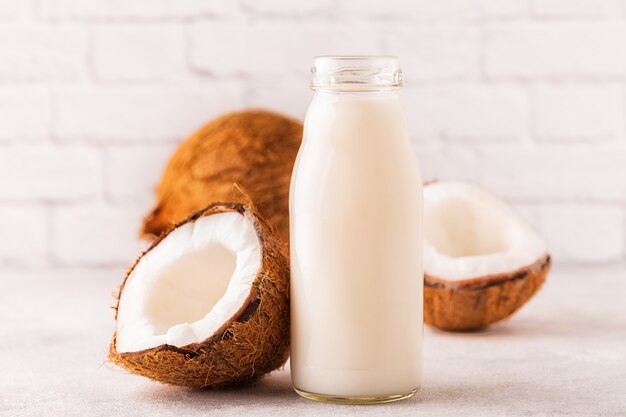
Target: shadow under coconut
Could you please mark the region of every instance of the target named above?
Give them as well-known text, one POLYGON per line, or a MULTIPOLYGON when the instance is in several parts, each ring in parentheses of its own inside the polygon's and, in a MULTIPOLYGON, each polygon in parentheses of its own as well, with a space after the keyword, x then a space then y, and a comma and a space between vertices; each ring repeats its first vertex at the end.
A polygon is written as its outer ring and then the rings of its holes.
POLYGON ((447 331, 428 326, 430 331, 438 336, 449 337, 478 338, 507 338, 528 340, 535 338, 539 339, 560 337, 561 338, 577 337, 583 332, 588 336, 605 337, 616 332, 615 324, 605 322, 600 319, 574 317, 556 316, 545 319, 541 318, 514 318, 510 320, 500 322, 485 328, 463 331, 447 331))
POLYGON ((427 326, 430 331, 438 335, 454 336, 467 337, 474 337, 497 336, 504 334, 508 330, 506 329, 510 324, 507 322, 501 322, 486 327, 474 329, 462 330, 444 330, 436 328, 437 327, 427 326))
POLYGON ((621 332, 620 328, 613 323, 606 323, 603 319, 573 317, 569 318, 561 317, 548 320, 532 319, 517 320, 514 324, 502 326, 498 331, 498 336, 525 339, 534 338, 557 337, 566 339, 570 337, 579 338, 582 333, 587 337, 593 337, 604 338, 613 334, 617 334, 621 332))
POLYGON ((470 338, 486 338, 519 337, 524 338, 543 337, 547 335, 554 335, 556 331, 561 334, 566 334, 580 329, 580 323, 573 323, 569 326, 562 322, 548 322, 540 320, 527 319, 517 320, 505 321, 483 328, 467 330, 441 330, 433 327, 429 327, 430 331, 440 336, 470 338))
POLYGON ((176 404, 180 403, 186 406, 201 406, 215 403, 228 404, 235 406, 250 405, 251 401, 261 403, 265 401, 270 401, 277 403, 284 401, 292 401, 299 397, 293 390, 289 372, 282 370, 271 373, 258 380, 232 387, 209 390, 196 389, 159 384, 152 384, 141 393, 141 397, 151 402, 168 403, 176 404))

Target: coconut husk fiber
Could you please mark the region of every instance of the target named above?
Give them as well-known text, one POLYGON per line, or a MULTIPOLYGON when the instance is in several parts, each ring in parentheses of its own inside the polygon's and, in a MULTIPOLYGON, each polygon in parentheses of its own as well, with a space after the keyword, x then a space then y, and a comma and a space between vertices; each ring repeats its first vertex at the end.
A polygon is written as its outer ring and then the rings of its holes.
POLYGON ((288 244, 289 234, 288 199, 291 174, 302 137, 303 126, 299 121, 264 110, 247 110, 227 114, 208 123, 181 144, 168 162, 156 191, 156 205, 145 217, 140 233, 143 237, 152 238, 159 235, 194 212, 215 201, 228 201, 248 203, 248 197, 237 189, 236 184, 248 193, 251 200, 269 224, 277 229, 282 241, 288 244))
MULTIPOLYGON (((289 264, 285 249, 271 228, 254 208, 236 203, 219 203, 213 204, 189 217, 177 226, 214 214, 226 212, 237 212, 253 222, 261 247, 261 264, 246 300, 239 310, 212 335, 202 342, 194 343, 181 347, 163 345, 141 351, 120 353, 116 349, 116 334, 114 334, 109 349, 109 360, 131 372, 164 383, 196 388, 209 389, 236 385, 254 380, 284 364, 289 354, 289 264)), ((120 288, 116 306, 116 321, 118 317, 119 299, 130 274, 145 254, 157 246, 168 234, 155 241, 128 272, 120 288)))
POLYGON ((472 330, 483 328, 510 316, 528 301, 540 288, 545 281, 551 265, 551 257, 547 255, 532 264, 510 273, 487 276, 460 281, 447 281, 443 279, 425 274, 424 287, 424 319, 427 324, 443 330, 461 331, 472 330))

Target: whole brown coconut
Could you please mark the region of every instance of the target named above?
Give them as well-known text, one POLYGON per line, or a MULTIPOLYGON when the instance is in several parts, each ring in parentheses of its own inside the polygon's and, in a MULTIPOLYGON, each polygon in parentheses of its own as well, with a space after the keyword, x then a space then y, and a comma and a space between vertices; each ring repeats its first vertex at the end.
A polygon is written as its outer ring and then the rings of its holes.
MULTIPOLYGON (((157 240, 138 259, 129 271, 120 287, 116 307, 117 327, 109 347, 109 359, 131 372, 160 382, 189 387, 210 389, 234 385, 254 380, 284 364, 289 354, 289 266, 284 247, 269 226, 254 208, 236 203, 216 203, 194 214, 157 240), (258 251, 244 250, 244 255, 237 254, 237 269, 245 259, 252 259, 259 264, 255 276, 243 272, 248 286, 238 301, 232 302, 233 297, 224 296, 235 312, 213 332, 197 342, 179 345, 164 343, 155 344, 156 336, 135 337, 132 329, 142 329, 141 324, 148 316, 130 317, 148 305, 142 301, 147 288, 155 292, 156 285, 144 285, 151 275, 166 274, 165 269, 156 266, 164 256, 173 256, 172 263, 194 260, 193 256, 184 259, 186 248, 197 253, 198 244, 203 238, 203 230, 222 230, 223 239, 237 239, 237 229, 231 225, 238 222, 250 222, 246 233, 242 233, 244 240, 258 242, 258 251), (120 331, 126 331, 126 349, 118 348, 121 344, 120 331), (139 349, 129 349, 128 340, 145 344, 139 349), (206 221, 210 218, 218 225, 215 229, 206 229, 206 221), (223 213, 235 214, 224 221, 223 213), (189 239, 197 239, 188 246, 184 246, 189 239), (141 266, 150 261, 150 267, 141 266), (134 327, 133 321, 141 323, 134 327)), ((184 281, 184 276, 175 276, 164 291, 167 297, 184 281)), ((198 286, 209 277, 211 271, 196 267, 198 286)), ((188 293, 182 295, 180 302, 168 305, 175 307, 193 301, 188 293)), ((236 275, 235 271, 226 291, 230 291, 236 275)), ((191 290, 194 295, 200 292, 193 285, 191 290)), ((170 326, 170 331, 177 326, 186 326, 190 323, 170 326)), ((161 307, 160 313, 173 314, 161 307)), ((187 264, 186 273, 194 273, 187 264)))
POLYGON ((234 188, 234 184, 241 186, 270 225, 277 229, 283 242, 289 242, 288 199, 291 173, 301 141, 303 127, 300 122, 278 114, 262 110, 248 110, 224 115, 207 124, 180 145, 168 163, 156 191, 157 204, 144 220, 141 235, 149 238, 159 235, 173 225, 213 201, 233 201, 247 203, 248 199, 234 188))

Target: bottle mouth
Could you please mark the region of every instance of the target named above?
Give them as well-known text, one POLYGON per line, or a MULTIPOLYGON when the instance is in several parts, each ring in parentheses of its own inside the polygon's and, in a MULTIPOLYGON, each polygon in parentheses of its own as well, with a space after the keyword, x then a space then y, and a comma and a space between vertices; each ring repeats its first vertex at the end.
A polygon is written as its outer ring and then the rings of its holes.
POLYGON ((399 65, 399 59, 394 56, 316 56, 311 70, 313 77, 311 84, 311 88, 316 91, 375 91, 399 89, 402 85, 402 72, 399 65))

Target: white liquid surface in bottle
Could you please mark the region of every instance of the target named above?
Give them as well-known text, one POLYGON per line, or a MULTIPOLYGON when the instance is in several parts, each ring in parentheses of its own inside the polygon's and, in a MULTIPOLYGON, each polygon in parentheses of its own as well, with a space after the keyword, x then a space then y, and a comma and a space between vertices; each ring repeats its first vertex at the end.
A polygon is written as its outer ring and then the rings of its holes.
POLYGON ((420 174, 408 137, 402 108, 395 92, 337 93, 317 92, 306 116, 303 145, 298 156, 292 179, 290 199, 291 243, 291 369, 294 388, 315 394, 352 397, 376 397, 405 394, 419 388, 422 376, 423 290, 422 249, 422 195, 420 174))

